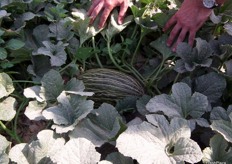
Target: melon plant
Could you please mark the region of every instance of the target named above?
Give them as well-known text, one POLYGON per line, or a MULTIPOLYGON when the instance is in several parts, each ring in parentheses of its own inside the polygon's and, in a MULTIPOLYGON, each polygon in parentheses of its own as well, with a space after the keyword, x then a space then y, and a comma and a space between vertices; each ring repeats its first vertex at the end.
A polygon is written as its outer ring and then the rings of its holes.
POLYGON ((98 15, 92 25, 88 13, 92 0, 0 0, 0 164, 16 163, 20 164, 35 163, 96 164, 112 164, 189 163, 232 163, 232 25, 232 1, 228 0, 224 5, 214 9, 210 18, 196 34, 196 39, 193 47, 189 46, 186 40, 178 45, 175 53, 166 43, 171 31, 163 32, 162 29, 167 21, 180 7, 182 0, 141 0, 131 1, 123 23, 119 25, 117 19, 120 12, 117 7, 110 13, 109 18, 103 28, 99 29, 98 25, 102 14, 98 15))

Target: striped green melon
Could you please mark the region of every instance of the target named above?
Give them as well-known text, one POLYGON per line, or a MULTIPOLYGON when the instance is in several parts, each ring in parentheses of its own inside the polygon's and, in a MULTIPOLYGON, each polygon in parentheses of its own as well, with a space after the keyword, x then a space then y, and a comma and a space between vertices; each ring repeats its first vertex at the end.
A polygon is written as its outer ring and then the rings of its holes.
POLYGON ((81 76, 81 80, 83 80, 85 87, 85 91, 94 92, 94 96, 92 97, 96 100, 99 100, 103 102, 110 102, 118 100, 128 96, 140 96, 144 94, 144 89, 140 83, 134 78, 131 76, 121 72, 112 69, 102 68, 97 68, 99 69, 94 69, 88 70, 83 74, 81 76))

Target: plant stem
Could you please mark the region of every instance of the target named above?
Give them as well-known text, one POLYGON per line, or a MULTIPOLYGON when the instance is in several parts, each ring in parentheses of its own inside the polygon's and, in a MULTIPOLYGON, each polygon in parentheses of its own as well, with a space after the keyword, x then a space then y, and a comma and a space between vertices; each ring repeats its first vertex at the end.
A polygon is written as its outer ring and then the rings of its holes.
POLYGON ((158 88, 156 87, 158 86, 154 86, 155 89, 160 96, 162 94, 158 88))
POLYGON ((137 23, 136 25, 131 36, 131 37, 133 40, 137 32, 138 27, 137 23))
POLYGON ((128 71, 124 69, 119 65, 118 65, 113 56, 112 52, 111 51, 110 42, 108 39, 107 44, 107 48, 109 56, 114 65, 120 70, 124 72, 128 72, 128 71))
POLYGON ((159 74, 160 73, 165 61, 163 58, 162 61, 160 65, 158 70, 157 70, 155 75, 153 76, 149 82, 148 86, 150 87, 154 82, 157 78, 157 77, 159 74))
POLYGON ((142 28, 141 27, 140 37, 137 45, 132 57, 131 64, 133 67, 134 61, 136 56, 141 43, 143 38, 149 33, 152 31, 148 30, 145 30, 142 28))
POLYGON ((160 67, 161 66, 157 66, 152 72, 153 73, 151 73, 147 76, 146 80, 150 79, 153 74, 157 72, 157 71, 160 67))
POLYGON ((42 83, 32 81, 24 80, 14 80, 11 82, 16 83, 31 83, 36 84, 40 84, 42 83))
POLYGON ((0 121, 0 125, 3 130, 14 139, 19 143, 21 143, 21 141, 18 136, 16 136, 14 132, 7 128, 2 122, 3 121, 0 121))
POLYGON ((75 64, 76 62, 76 60, 73 60, 73 61, 66 65, 66 66, 59 70, 60 73, 64 71, 66 69, 72 64, 75 64))
POLYGON ((83 70, 85 70, 86 64, 86 60, 83 60, 82 63, 83 70))
POLYGON ((17 135, 17 127, 18 119, 20 112, 21 111, 25 108, 29 101, 28 99, 24 98, 23 102, 21 103, 16 113, 14 120, 14 126, 15 138, 16 136, 17 140, 22 140, 18 138, 20 137, 17 135))
POLYGON ((180 75, 180 73, 178 73, 173 83, 174 84, 177 82, 180 75))
POLYGON ((131 67, 128 65, 125 66, 133 73, 133 74, 136 78, 136 80, 137 78, 144 87, 146 82, 145 80, 141 74, 133 67, 131 67), (144 83, 144 81, 145 81, 145 82, 144 83))
POLYGON ((24 98, 20 95, 20 96, 16 94, 11 93, 10 96, 11 96, 21 101, 23 101, 24 98))
POLYGON ((95 56, 95 57, 99 66, 101 67, 99 68, 103 68, 103 66, 101 62, 97 53, 96 52, 95 38, 96 37, 92 37, 92 43, 95 53, 94 52, 95 56))
POLYGON ((144 36, 142 33, 140 36, 140 38, 137 45, 132 57, 131 62, 132 67, 133 66, 136 55, 140 46, 142 40, 144 36))

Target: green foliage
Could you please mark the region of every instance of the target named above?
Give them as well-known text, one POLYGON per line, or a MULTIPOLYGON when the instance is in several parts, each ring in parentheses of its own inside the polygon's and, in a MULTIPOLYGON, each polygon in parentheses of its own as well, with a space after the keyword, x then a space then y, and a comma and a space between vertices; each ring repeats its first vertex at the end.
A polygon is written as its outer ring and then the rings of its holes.
POLYGON ((173 118, 170 123, 166 120, 164 116, 154 115, 147 115, 148 122, 144 122, 140 124, 130 125, 125 132, 121 134, 117 140, 116 146, 123 155, 129 156, 135 159, 140 163, 164 162, 165 163, 177 163, 185 161, 191 163, 195 163, 201 160, 202 156, 201 150, 197 143, 190 139, 190 135, 191 133, 187 123, 184 119, 178 118, 173 118), (188 149, 190 151, 185 151, 188 149))
POLYGON ((149 101, 146 106, 147 110, 150 112, 157 112, 161 111, 167 116, 170 118, 179 117, 184 118, 189 120, 189 124, 192 130, 195 129, 195 123, 197 123, 202 126, 209 126, 206 120, 203 119, 202 116, 208 109, 209 103, 207 99, 207 97, 200 93, 196 92, 192 94, 191 88, 186 84, 184 83, 177 83, 172 86, 172 93, 170 96, 164 94, 156 96, 149 101))
POLYGON ((122 131, 124 131, 126 126, 122 118, 113 106, 109 104, 103 103, 98 109, 94 110, 87 116, 85 120, 84 120, 77 126, 76 127, 74 131, 70 133, 70 138, 74 138, 83 137, 88 139, 93 143, 98 146, 100 146, 105 143, 115 139, 122 131))
POLYGON ((0 151, 0 163, 8 163, 9 162, 9 158, 7 154, 7 149, 10 145, 10 142, 8 141, 7 140, 4 136, 0 135, 0 142, 1 146, 0 151))
POLYGON ((13 92, 15 88, 14 88, 12 80, 9 76, 8 74, 4 73, 0 73, 0 96, 1 94, 0 99, 6 96, 8 96, 13 92))
POLYGON ((215 134, 210 140, 210 147, 205 148, 203 151, 204 156, 202 160, 204 162, 202 163, 207 163, 215 161, 225 162, 228 163, 232 162, 232 153, 231 148, 227 149, 229 145, 228 145, 229 143, 225 141, 225 139, 219 134, 215 134))
POLYGON ((181 58, 181 59, 176 61, 175 70, 178 72, 183 73, 189 71, 193 71, 197 66, 206 67, 210 67, 210 66, 212 63, 212 59, 208 58, 211 56, 212 56, 213 51, 211 49, 210 44, 205 41, 199 38, 197 38, 196 41, 196 47, 192 49, 187 43, 180 43, 177 47, 177 51, 176 49, 177 55, 177 56, 181 58))
POLYGON ((57 98, 58 104, 57 106, 51 107, 44 110, 42 114, 46 119, 52 119, 55 125, 51 126, 54 130, 55 128, 57 133, 66 133, 69 131, 74 129, 76 125, 90 113, 93 108, 93 102, 90 100, 86 100, 82 97, 78 95, 70 95, 70 97, 68 97, 65 93, 61 93, 57 98))
MULTIPOLYGON (((228 112, 222 109, 222 111, 218 112, 217 115, 218 116, 213 118, 215 119, 212 120, 211 128, 221 134, 228 142, 232 142, 231 134, 232 132, 231 128, 232 126, 232 120, 231 105, 228 110, 228 112), (222 114, 222 115, 219 114, 223 113, 222 114), (223 117, 224 116, 226 117, 223 117)), ((214 116, 216 113, 215 111, 212 116, 214 116)))
POLYGON ((0 0, 0 7, 0 146, 0 163, 10 163, 15 162, 20 164, 35 163, 123 163, 171 163, 224 162, 231 163, 232 119, 232 30, 232 1, 227 1, 224 6, 216 9, 209 19, 197 33, 194 46, 190 47, 185 41, 179 44, 175 53, 165 44, 170 32, 164 33, 162 29, 169 18, 180 8, 181 2, 177 0, 141 0, 132 2, 122 25, 117 24, 119 12, 118 8, 114 9, 107 20, 105 26, 99 30, 98 26, 102 11, 91 25, 87 12, 91 4, 90 0, 0 0), (85 83, 83 76, 91 70, 115 70, 109 74, 93 73, 85 83))

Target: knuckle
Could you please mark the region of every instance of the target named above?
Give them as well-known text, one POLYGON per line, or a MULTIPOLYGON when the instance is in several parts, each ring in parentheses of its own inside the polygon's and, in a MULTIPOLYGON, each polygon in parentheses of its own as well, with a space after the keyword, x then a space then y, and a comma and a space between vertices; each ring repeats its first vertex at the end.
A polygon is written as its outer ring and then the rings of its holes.
POLYGON ((185 36, 186 35, 181 35, 178 37, 178 41, 180 41, 180 42, 184 40, 185 36))
POLYGON ((111 8, 115 7, 114 3, 111 1, 106 1, 105 3, 105 7, 110 8, 111 8))

